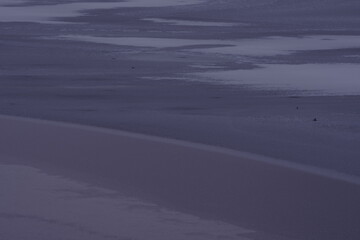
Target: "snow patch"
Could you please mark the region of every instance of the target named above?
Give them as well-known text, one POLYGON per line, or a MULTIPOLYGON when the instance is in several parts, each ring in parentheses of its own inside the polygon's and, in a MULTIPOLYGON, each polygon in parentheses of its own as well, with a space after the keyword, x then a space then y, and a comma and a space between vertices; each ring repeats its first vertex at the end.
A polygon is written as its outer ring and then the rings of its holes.
POLYGON ((261 68, 248 70, 237 70, 205 72, 194 74, 197 80, 205 81, 222 84, 241 85, 245 85, 254 88, 272 90, 294 90, 307 91, 303 94, 310 95, 356 95, 360 94, 360 80, 358 76, 360 76, 360 64, 308 64, 298 65, 276 64, 260 65, 261 68))
POLYGON ((218 22, 197 21, 181 20, 169 19, 157 18, 146 18, 142 20, 149 21, 156 23, 159 23, 172 25, 183 26, 190 26, 209 27, 223 27, 242 26, 249 26, 249 24, 243 23, 238 23, 218 22))
MULTIPOLYGON (((16 6, 0 7, 0 22, 24 22, 47 23, 60 23, 54 19, 59 18, 76 17, 86 14, 83 12, 94 10, 120 8, 149 7, 161 7, 178 6, 196 4, 202 3, 205 0, 174 0, 170 1, 166 0, 154 0, 150 1, 146 0, 130 0, 126 1, 104 2, 79 2, 63 4, 46 5, 16 6)), ((0 0, 5 3, 9 3, 9 0, 0 0)))

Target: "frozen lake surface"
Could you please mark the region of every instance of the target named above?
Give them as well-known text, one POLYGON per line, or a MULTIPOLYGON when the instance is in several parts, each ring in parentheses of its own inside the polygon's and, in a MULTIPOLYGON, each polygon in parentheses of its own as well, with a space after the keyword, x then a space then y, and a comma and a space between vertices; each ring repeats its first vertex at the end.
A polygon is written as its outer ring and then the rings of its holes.
MULTIPOLYGON (((122 1, 50 0, 0 0, 0 114, 81 124, 186 141, 269 157, 290 164, 299 165, 335 175, 360 176, 360 83, 360 2, 355 0, 296 1, 292 0, 136 0, 122 1)), ((107 144, 97 138, 88 146, 88 132, 83 136, 86 141, 79 141, 75 130, 49 141, 39 137, 52 131, 44 125, 43 132, 31 127, 25 129, 11 120, 2 126, 0 151, 15 155, 24 152, 23 165, 31 158, 34 165, 20 166, 10 160, 0 166, 0 229, 0 239, 59 239, 55 234, 74 239, 244 239, 277 240, 281 239, 346 240, 360 239, 358 209, 358 187, 313 176, 302 182, 296 172, 281 171, 286 182, 279 179, 278 169, 258 168, 257 176, 244 169, 257 165, 251 161, 244 165, 211 154, 203 159, 213 158, 215 162, 198 164, 186 155, 163 147, 147 152, 146 159, 131 169, 133 158, 115 159, 119 154, 108 154, 107 150, 130 151, 132 156, 144 153, 137 148, 129 147, 122 149, 113 142, 107 144), (151 191, 154 200, 129 197, 119 185, 124 181, 143 192, 151 191), (166 162, 149 157, 160 151, 171 155, 166 162), (93 151, 81 159, 69 153, 78 149, 93 151), (104 158, 98 158, 99 143, 103 146, 104 158), (89 185, 98 176, 101 187, 89 185), (55 176, 46 168, 58 170, 60 176, 55 176), (245 226, 256 231, 255 235, 241 228, 245 226), (62 147, 56 148, 67 144, 69 152, 61 151, 62 147), (89 174, 90 178, 83 178, 77 173, 89 174), (117 186, 102 182, 107 178, 117 186), (114 168, 114 161, 125 168, 114 168), (271 183, 278 196, 267 186, 271 183), (37 148, 38 158, 32 154, 37 148), (353 194, 353 198, 339 197, 353 194), (166 187, 170 181, 175 187, 166 187), (276 209, 285 209, 283 215, 276 209), (42 139, 38 148, 33 147, 42 139), (302 217, 303 224, 297 224, 302 217)))
MULTIPOLYGON (((309 95, 355 95, 360 93, 360 82, 358 76, 360 76, 360 64, 260 64, 254 69, 243 69, 227 71, 209 72, 200 73, 196 75, 204 78, 198 79, 192 76, 192 80, 206 81, 206 79, 213 79, 212 83, 253 86, 258 89, 277 90, 296 90, 303 91, 309 95)), ((307 51, 335 50, 356 48, 360 48, 360 36, 320 36, 290 37, 272 37, 260 39, 226 40, 210 40, 163 38, 115 37, 101 37, 74 35, 75 36, 67 35, 58 37, 59 39, 125 46, 139 48, 181 48, 192 47, 191 51, 185 49, 181 51, 190 51, 215 54, 233 55, 239 58, 253 56, 253 57, 285 55, 289 55, 296 52, 307 51), (216 47, 216 45, 222 45, 222 47, 216 47)), ((214 66, 208 68, 213 70, 214 66)))
POLYGON ((341 142, 344 149, 351 148, 358 143, 358 118, 356 100, 360 90, 357 78, 360 61, 360 33, 357 14, 352 13, 360 6, 352 1, 339 2, 332 0, 325 0, 320 2, 270 1, 263 0, 249 1, 167 1, 163 0, 149 1, 139 0, 107 2, 65 1, 16 1, 12 6, 8 0, 2 0, 0 10, 1 43, 0 70, 4 100, 1 104, 2 113, 73 121, 166 136, 224 146, 319 166, 349 172, 358 172, 358 154, 357 150, 327 149, 319 160, 312 157, 319 153, 317 144, 303 146, 303 139, 308 139, 313 127, 311 120, 320 118, 322 122, 317 122, 317 143, 329 145, 341 142), (264 139, 268 139, 275 147, 268 147, 254 134, 258 128, 266 128, 264 139), (310 148, 317 153, 305 157, 296 153, 302 148, 310 148), (273 130, 284 134, 283 138, 273 141, 273 130), (344 155, 351 164, 343 165, 337 159, 344 155), (82 23, 78 24, 37 24, 44 23, 82 23), (210 133, 207 128, 217 129, 216 134, 210 133), (246 141, 239 139, 242 134, 248 136, 246 141), (282 145, 291 145, 284 150, 282 145), (335 10, 340 17, 333 16, 335 10), (327 151, 337 151, 331 155, 327 151), (282 140, 291 138, 292 142, 282 140), (304 17, 307 12, 311 17, 304 17), (288 109, 300 110, 295 112, 288 109))

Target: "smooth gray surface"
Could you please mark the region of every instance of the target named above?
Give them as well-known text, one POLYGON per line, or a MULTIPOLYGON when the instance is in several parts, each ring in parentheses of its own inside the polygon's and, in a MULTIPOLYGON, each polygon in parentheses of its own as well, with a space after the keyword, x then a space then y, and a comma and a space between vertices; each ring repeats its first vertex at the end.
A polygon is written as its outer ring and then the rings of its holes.
MULTIPOLYGON (((185 74, 200 71, 194 65, 211 65, 202 71, 215 70, 210 66, 221 67, 225 70, 248 69, 256 68, 258 64, 302 64, 306 63, 323 64, 348 63, 359 64, 359 48, 303 51, 287 55, 239 58, 235 56, 206 54, 186 51, 187 47, 157 49, 141 48, 49 39, 43 38, 72 34, 122 37, 155 37, 201 39, 236 39, 246 37, 320 35, 357 35, 360 31, 358 10, 360 5, 358 1, 337 1, 333 0, 319 1, 235 1, 227 0, 187 6, 156 8, 123 8, 89 11, 86 15, 73 18, 53 19, 57 21, 79 22, 83 24, 0 23, 0 67, 1 95, 0 110, 2 114, 34 117, 102 126, 222 146, 353 174, 360 175, 360 152, 358 148, 360 141, 360 96, 303 96, 303 92, 291 91, 251 91, 245 86, 228 86, 179 80, 185 74), (221 27, 181 26, 150 22, 141 19, 153 17, 184 20, 234 22, 246 23, 250 26, 221 27)), ((26 6, 33 5, 31 1, 22 4, 26 6)))
MULTIPOLYGON (((252 56, 213 54, 193 50, 199 48, 208 49, 215 46, 190 46, 163 48, 147 48, 111 45, 59 39, 62 35, 76 35, 106 37, 162 38, 211 40, 258 39, 266 37, 340 36, 360 36, 360 2, 356 0, 330 0, 314 1, 280 0, 276 1, 260 0, 211 0, 203 4, 172 7, 123 8, 95 10, 79 13, 77 17, 46 19, 47 23, 36 23, 37 19, 26 22, 7 22, 0 20, 0 114, 55 120, 99 126, 214 145, 253 153, 349 174, 360 176, 360 96, 331 96, 323 93, 319 96, 309 96, 308 92, 291 90, 286 91, 257 89, 244 85, 224 85, 222 81, 210 83, 189 78, 189 74, 218 70, 255 69, 264 64, 288 65, 303 64, 360 64, 360 47, 297 51, 282 55, 252 56), (233 23, 235 26, 204 26, 178 25, 148 21, 149 18, 185 21, 233 23)), ((69 3, 78 1, 52 1, 43 0, 21 2, 22 9, 39 4, 69 3)), ((307 236, 317 239, 325 239, 329 237, 313 229, 307 236)), ((226 220, 236 222, 241 215, 234 213, 233 218, 225 216, 226 220)), ((356 239, 354 229, 350 229, 348 239, 356 239)), ((12 7, 20 2, 0 1, 12 7)), ((271 239, 267 236, 258 236, 257 239, 271 239)))
MULTIPOLYGON (((126 196, 133 196, 168 209, 192 214, 201 218, 219 221, 217 231, 210 226, 205 233, 209 234, 208 238, 198 235, 199 239, 211 239, 214 233, 216 238, 243 240, 244 238, 274 240, 284 239, 339 240, 357 239, 360 233, 359 225, 360 221, 360 178, 346 178, 334 175, 330 172, 324 173, 320 170, 294 165, 289 165, 285 162, 221 148, 118 131, 28 119, 5 117, 0 116, 0 161, 5 163, 26 165, 41 169, 48 173, 69 177, 88 184, 108 188, 126 196), (228 234, 220 233, 225 231, 223 221, 240 227, 229 226, 228 234)), ((162 236, 175 240, 179 235, 175 234, 171 237, 171 226, 158 223, 159 219, 150 219, 147 224, 156 223, 149 228, 159 236, 150 235, 148 239, 158 239, 162 236)), ((142 233, 139 237, 131 231, 122 230, 130 234, 129 238, 144 239, 146 221, 140 221, 138 229, 142 233)), ((41 213, 45 218, 54 217, 63 220, 62 213, 53 214, 48 210, 41 213)), ((127 222, 116 222, 121 230, 124 225, 132 223, 131 219, 127 222)), ((83 219, 75 218, 77 225, 85 224, 83 219)), ((204 226, 206 222, 198 221, 194 226, 204 226)), ((24 215, 23 208, 15 209, 24 215)), ((99 228, 100 224, 94 224, 94 230, 99 228)), ((25 205, 34 204, 30 199, 25 205)), ((0 211, 8 211, 0 205, 0 211)), ((29 189, 35 188, 30 182, 29 189)), ((108 225, 115 224, 109 220, 108 225)), ((23 177, 20 170, 19 178, 23 177)))

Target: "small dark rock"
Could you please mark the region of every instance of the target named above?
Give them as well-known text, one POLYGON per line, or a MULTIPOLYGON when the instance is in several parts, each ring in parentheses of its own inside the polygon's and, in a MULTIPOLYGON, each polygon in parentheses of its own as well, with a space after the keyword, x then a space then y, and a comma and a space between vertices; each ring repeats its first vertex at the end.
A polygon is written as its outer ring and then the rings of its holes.
POLYGON ((314 118, 313 120, 314 122, 318 121, 317 118, 314 118))

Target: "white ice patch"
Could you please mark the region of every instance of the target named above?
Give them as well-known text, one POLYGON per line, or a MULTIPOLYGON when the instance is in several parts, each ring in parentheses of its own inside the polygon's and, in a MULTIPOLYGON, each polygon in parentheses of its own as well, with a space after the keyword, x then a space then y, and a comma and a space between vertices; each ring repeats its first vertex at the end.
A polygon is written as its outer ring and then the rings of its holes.
POLYGON ((67 240, 129 239, 146 240, 150 239, 165 240, 187 240, 247 239, 241 235, 252 232, 235 226, 219 222, 204 220, 194 216, 164 209, 154 204, 118 195, 116 192, 87 186, 87 185, 56 176, 51 176, 30 167, 0 164, 0 239, 6 239, 67 240))
POLYGON ((224 66, 210 65, 191 65, 191 67, 201 69, 221 69, 225 68, 224 66))
POLYGON ((197 39, 154 38, 128 37, 99 37, 79 35, 68 35, 64 36, 59 36, 60 39, 72 40, 125 46, 158 48, 175 47, 200 46, 212 45, 212 47, 193 49, 187 51, 207 53, 243 56, 264 56, 283 55, 290 54, 296 51, 325 50, 352 48, 360 48, 360 36, 317 36, 295 37, 274 37, 250 39, 229 40, 197 39))
MULTIPOLYGON (((289 54, 298 51, 321 50, 341 49, 348 48, 360 48, 360 36, 348 36, 344 35, 324 36, 318 36, 292 37, 274 37, 250 39, 245 39, 232 42, 233 46, 210 48, 195 50, 197 51, 207 53, 235 55, 258 56, 269 56, 289 54)), ((227 43, 231 43, 227 41, 227 43)))
POLYGON ((249 24, 241 23, 237 23, 217 22, 212 22, 198 21, 178 20, 173 19, 153 18, 146 18, 142 20, 149 21, 156 23, 159 23, 172 25, 185 26, 190 26, 209 27, 223 27, 242 26, 248 26, 249 24))
POLYGON ((257 89, 280 90, 294 90, 307 91, 303 94, 310 95, 360 95, 360 64, 313 64, 293 65, 281 64, 277 65, 261 65, 262 68, 249 70, 240 70, 218 71, 197 73, 194 79, 204 81, 221 84, 244 85, 257 89))
POLYGON ((66 35, 57 37, 60 39, 78 41, 82 41, 95 43, 108 44, 123 46, 139 47, 158 48, 179 47, 207 45, 219 45, 223 44, 223 41, 213 40, 179 39, 173 38, 157 38, 135 37, 99 37, 79 35, 66 35))
POLYGON ((344 57, 353 58, 360 58, 360 55, 347 55, 344 57))
MULTIPOLYGON (((360 48, 360 36, 317 36, 295 37, 273 37, 253 39, 229 40, 209 40, 187 39, 153 38, 125 37, 111 37, 73 36, 70 35, 66 36, 59 36, 60 39, 70 40, 135 47, 161 48, 174 47, 187 47, 192 46, 192 49, 181 49, 185 51, 198 52, 216 54, 223 54, 234 55, 238 57, 257 56, 270 56, 291 54, 297 51, 330 50, 335 49, 360 48), (212 47, 206 47, 211 44, 212 47), (223 47, 214 47, 215 45, 223 47)), ((307 90, 317 94, 347 95, 360 94, 360 79, 356 76, 360 76, 360 65, 354 64, 332 64, 276 65, 262 65, 260 69, 211 72, 206 72, 196 75, 207 78, 206 82, 211 79, 216 79, 218 83, 225 84, 240 84, 269 89, 284 90, 307 90)))
MULTIPOLYGON (((57 23, 59 22, 53 19, 59 18, 74 17, 80 16, 85 14, 84 12, 92 10, 109 9, 130 7, 128 8, 139 7, 160 7, 177 6, 195 4, 201 3, 205 0, 151 0, 153 1, 145 0, 129 0, 127 1, 103 2, 78 2, 65 4, 45 5, 38 5, 15 7, 0 7, 0 22, 25 22, 48 23, 57 23)), ((9 2, 9 0, 0 0, 5 2, 9 2)))

